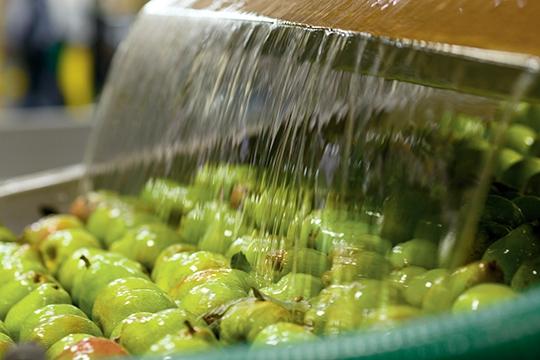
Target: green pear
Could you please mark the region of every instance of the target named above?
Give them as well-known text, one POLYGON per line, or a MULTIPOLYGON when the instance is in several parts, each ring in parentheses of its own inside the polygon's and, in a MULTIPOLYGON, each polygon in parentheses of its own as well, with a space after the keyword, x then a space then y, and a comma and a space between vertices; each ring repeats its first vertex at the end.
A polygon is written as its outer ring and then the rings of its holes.
POLYGON ((5 320, 5 324, 11 334, 17 339, 20 329, 20 327, 26 318, 30 314, 46 305, 53 304, 71 304, 71 300, 70 295, 57 284, 51 283, 46 283, 41 285, 23 298, 15 305, 8 312, 5 320))
POLYGON ((196 272, 203 270, 212 269, 229 268, 229 262, 224 256, 206 251, 197 251, 199 252, 189 253, 183 252, 172 256, 155 268, 152 273, 152 278, 157 285, 162 289, 167 292, 180 283, 188 276, 196 272))
POLYGON ((85 267, 79 271, 73 282, 72 295, 73 299, 86 314, 91 315, 94 302, 99 292, 111 282, 118 279, 128 277, 133 277, 148 278, 141 270, 140 264, 128 259, 106 261, 107 257, 103 256, 101 261, 92 261, 86 258, 82 258, 85 263, 85 267))
POLYGON ((110 250, 122 254, 131 259, 137 261, 149 269, 152 269, 157 258, 162 251, 169 246, 181 242, 181 238, 179 234, 174 231, 164 224, 154 223, 155 224, 144 225, 136 227, 126 233, 122 238, 111 245, 110 250))
POLYGON ((50 304, 34 311, 28 315, 20 325, 20 329, 18 334, 15 334, 20 341, 21 339, 20 335, 24 332, 29 333, 41 323, 48 321, 49 318, 54 317, 58 315, 75 315, 81 317, 86 317, 86 315, 78 308, 70 304, 50 304))
POLYGON ((5 319, 6 316, 9 310, 22 299, 39 286, 44 283, 49 283, 53 281, 48 275, 38 272, 31 271, 18 275, 15 279, 1 285, 0 288, 0 294, 3 294, 0 298, 0 319, 5 319))
POLYGON ((203 322, 196 319, 195 316, 182 309, 168 309, 153 314, 149 313, 140 313, 132 314, 121 322, 120 328, 116 327, 111 336, 112 338, 134 355, 140 355, 145 353, 149 350, 150 346, 167 335, 178 334, 182 330, 188 329, 185 321, 204 327, 203 322))
POLYGON ((320 279, 308 274, 296 273, 291 273, 286 275, 275 284, 262 289, 261 292, 282 301, 297 301, 309 299, 317 295, 323 287, 320 279))
POLYGON ((377 308, 401 303, 400 287, 391 282, 368 279, 363 279, 346 285, 332 285, 322 290, 318 297, 312 300, 312 306, 306 313, 304 319, 305 324, 313 328, 316 334, 336 335, 346 331, 358 328, 363 324, 366 314, 377 308))
POLYGON ((395 268, 401 268, 407 266, 419 266, 428 269, 436 268, 438 261, 438 246, 429 240, 418 239, 414 239, 395 245, 392 249, 389 255, 389 260, 395 268))
POLYGON ((291 344, 308 341, 313 341, 318 338, 304 327, 296 324, 285 322, 280 322, 268 326, 259 332, 259 333, 255 338, 253 342, 253 347, 268 346, 279 346, 287 344, 291 344))
POLYGON ((52 316, 41 322, 37 326, 32 329, 21 327, 20 338, 21 342, 33 342, 47 349, 56 342, 69 334, 78 333, 83 333, 95 336, 102 336, 100 329, 91 321, 86 318, 80 316, 69 314, 62 314, 60 315, 52 316))
POLYGON ((3 321, 0 320, 0 334, 4 334, 9 335, 9 332, 3 321))
POLYGON ((86 222, 90 216, 98 207, 103 206, 111 205, 121 201, 117 194, 113 192, 107 191, 97 191, 93 192, 89 192, 85 194, 78 196, 72 203, 70 207, 70 213, 80 219, 81 221, 86 222))
POLYGON ((73 283, 74 279, 78 273, 86 267, 86 263, 80 258, 83 257, 92 261, 98 261, 94 257, 97 255, 101 255, 106 254, 105 250, 100 249, 96 248, 82 248, 73 252, 60 266, 56 274, 59 281, 62 285, 68 292, 72 292, 73 283))
POLYGON ((419 220, 415 228, 413 238, 418 239, 422 239, 431 241, 437 244, 442 239, 447 230, 444 224, 442 224, 440 219, 436 217, 432 218, 423 218, 419 220))
POLYGON ((537 231, 533 226, 526 224, 515 229, 506 236, 498 240, 489 246, 482 259, 485 261, 493 261, 502 269, 504 276, 504 281, 509 285, 512 278, 519 267, 524 261, 540 256, 540 248, 537 231))
POLYGON ((382 327, 386 328, 395 326, 397 323, 401 323, 419 317, 423 315, 422 310, 415 307, 404 305, 392 305, 377 309, 366 316, 363 326, 370 327, 382 327))
POLYGON ((503 148, 496 154, 495 163, 495 168, 494 173, 499 179, 505 171, 513 165, 523 159, 523 155, 516 151, 512 149, 508 148, 503 148))
POLYGON ((324 283, 339 284, 345 284, 363 278, 381 279, 386 277, 391 271, 391 265, 389 261, 381 255, 377 253, 369 251, 362 251, 351 257, 347 255, 343 256, 339 255, 334 257, 332 266, 328 274, 323 275, 324 278, 328 277, 328 281, 323 278, 324 283))
POLYGON ((13 242, 17 241, 15 234, 13 234, 10 230, 5 227, 1 225, 0 226, 0 242, 13 242))
POLYGON ((310 274, 314 276, 319 277, 330 268, 330 261, 328 257, 325 253, 313 249, 305 248, 301 248, 294 250, 293 255, 288 257, 285 267, 285 272, 296 272, 310 274))
POLYGON ((248 191, 254 188, 256 172, 251 167, 247 166, 225 164, 216 166, 206 165, 200 168, 197 172, 194 182, 195 186, 205 189, 215 198, 226 200, 230 198, 232 203, 237 205, 243 199, 233 199, 233 197, 235 188, 242 188, 248 191))
POLYGON ((163 264, 168 262, 170 258, 180 253, 192 253, 197 251, 197 247, 191 244, 179 243, 180 244, 175 244, 168 247, 161 252, 155 262, 154 265, 153 272, 157 268, 163 266, 163 264))
POLYGON ((46 266, 53 274, 57 272, 61 264, 76 250, 80 248, 100 248, 99 241, 92 235, 82 228, 77 228, 73 229, 68 229, 54 232, 45 238, 41 243, 39 248, 46 266))
POLYGON ((136 211, 131 207, 124 205, 122 206, 100 207, 95 210, 88 220, 87 227, 88 231, 90 232, 104 243, 106 247, 110 247, 115 242, 122 238, 126 233, 129 230, 140 225, 158 223, 159 219, 150 213, 144 212, 136 211))
POLYGON ((151 346, 145 354, 150 356, 159 355, 163 356, 179 354, 188 354, 210 350, 216 346, 200 338, 188 338, 172 334, 166 336, 151 346))
POLYGON ((511 286, 513 290, 521 291, 537 286, 540 282, 540 257, 523 262, 514 275, 511 282, 511 286))
POLYGON ((237 299, 243 298, 254 285, 248 274, 238 270, 222 269, 212 269, 200 271, 189 276, 181 283, 171 291, 171 296, 179 303, 181 307, 197 316, 201 316, 218 307, 237 299), (200 300, 205 298, 205 302, 200 300))
POLYGON ((0 333, 0 358, 3 359, 10 348, 15 345, 15 344, 11 338, 6 334, 2 333, 0 333))
POLYGON ((288 322, 292 317, 289 311, 283 307, 271 301, 263 301, 252 298, 247 298, 231 306, 226 312, 221 319, 220 326, 220 339, 226 343, 234 343, 244 341, 252 342, 261 330, 270 325, 279 322, 288 322))
POLYGON ((272 236, 252 237, 244 253, 246 259, 256 276, 264 281, 273 281, 278 279, 284 274, 287 261, 289 244, 285 238, 272 236))
POLYGON ((427 271, 425 268, 416 266, 407 266, 402 268, 393 270, 386 279, 400 286, 403 292, 407 289, 409 284, 413 278, 426 272, 427 271))
POLYGON ((238 238, 233 241, 229 247, 229 248, 225 254, 226 258, 231 259, 236 255, 240 253, 245 254, 246 251, 252 240, 253 239, 249 236, 244 235, 238 238))
POLYGON ((523 189, 531 177, 540 172, 540 159, 536 158, 524 158, 524 159, 515 163, 506 170, 501 176, 501 181, 506 184, 519 190, 523 189))
POLYGON ((49 235, 56 231, 74 228, 82 228, 83 226, 80 220, 73 216, 69 215, 53 215, 41 219, 25 228, 23 234, 23 239, 36 248, 39 248, 40 243, 49 235))
POLYGON ((82 340, 96 337, 88 334, 78 333, 74 334, 70 334, 62 338, 53 344, 47 351, 46 355, 47 359, 54 360, 61 356, 62 353, 82 340))
POLYGON ((504 145, 509 148, 514 150, 521 154, 526 155, 531 147, 535 141, 536 137, 536 132, 528 126, 520 124, 512 124, 507 129, 504 134, 504 145))
POLYGON ((160 289, 154 284, 148 280, 137 278, 125 278, 111 282, 99 292, 94 303, 92 313, 92 319, 102 328, 105 335, 109 336, 116 326, 123 320, 133 313, 142 312, 156 312, 167 309, 176 307, 173 301, 160 289))
POLYGON ((198 205, 184 216, 181 221, 178 231, 182 237, 182 241, 194 245, 198 244, 203 237, 209 226, 217 218, 226 213, 233 214, 224 204, 216 202, 210 202, 198 205))
POLYGON ((208 226, 198 245, 199 249, 218 253, 225 254, 228 249, 234 240, 245 232, 245 229, 242 223, 242 213, 233 213, 224 211, 216 215, 213 221, 208 226))
POLYGON ((516 297, 517 295, 511 288, 505 285, 485 283, 475 286, 465 291, 457 298, 453 304, 452 309, 453 312, 471 311, 476 311, 484 309, 502 301, 507 301, 516 297))
POLYGON ((414 276, 407 282, 407 286, 403 291, 403 295, 406 301, 411 305, 417 307, 421 307, 425 295, 431 287, 445 279, 448 274, 449 274, 448 270, 439 268, 423 272, 414 276))
POLYGON ((422 308, 430 312, 435 312, 447 310, 451 308, 452 304, 457 297, 466 290, 476 285, 483 283, 496 282, 503 282, 503 273, 495 262, 483 261, 477 261, 459 268, 443 279, 434 283, 424 296, 422 304, 422 308))

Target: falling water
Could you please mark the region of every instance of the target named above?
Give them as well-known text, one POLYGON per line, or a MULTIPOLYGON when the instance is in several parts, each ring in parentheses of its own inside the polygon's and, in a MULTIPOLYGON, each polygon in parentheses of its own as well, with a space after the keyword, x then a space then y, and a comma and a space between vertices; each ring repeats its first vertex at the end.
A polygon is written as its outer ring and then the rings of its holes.
MULTIPOLYGON (((90 168, 88 186, 113 189, 125 193, 138 193, 148 179, 155 177, 171 178, 183 183, 191 182, 199 168, 207 164, 248 164, 254 169, 267 169, 258 179, 266 189, 287 189, 281 197, 300 212, 307 196, 312 209, 332 207, 360 214, 371 226, 369 232, 387 237, 394 243, 409 239, 399 237, 383 217, 390 199, 413 193, 418 202, 408 205, 426 221, 436 221, 445 231, 440 244, 440 262, 449 262, 456 253, 456 244, 463 249, 474 233, 478 216, 471 215, 462 232, 462 214, 465 203, 478 214, 490 184, 493 160, 477 163, 461 168, 454 156, 455 144, 472 133, 488 134, 492 123, 508 123, 519 101, 531 84, 535 74, 524 72, 515 77, 514 95, 509 102, 396 80, 395 70, 405 59, 409 65, 415 62, 414 50, 405 58, 384 43, 375 46, 369 36, 326 29, 309 28, 243 15, 233 18, 214 18, 209 14, 168 8, 164 11, 149 9, 139 20, 118 53, 97 113, 99 122, 88 157, 90 168), (451 127, 456 119, 474 119, 462 129, 451 127), (470 170, 482 176, 471 178, 470 170)), ((290 220, 268 208, 268 213, 280 217, 257 225, 259 232, 276 235, 270 250, 282 249, 280 223, 290 220)), ((464 68, 446 68, 448 88, 463 80, 464 68)), ((392 220, 407 224, 407 214, 400 213, 392 220)), ((497 150, 501 137, 487 136, 497 150)), ((272 277, 262 269, 262 281, 271 282, 272 277)), ((415 79, 414 72, 403 77, 415 79)), ((261 262, 268 254, 261 254, 261 262)))

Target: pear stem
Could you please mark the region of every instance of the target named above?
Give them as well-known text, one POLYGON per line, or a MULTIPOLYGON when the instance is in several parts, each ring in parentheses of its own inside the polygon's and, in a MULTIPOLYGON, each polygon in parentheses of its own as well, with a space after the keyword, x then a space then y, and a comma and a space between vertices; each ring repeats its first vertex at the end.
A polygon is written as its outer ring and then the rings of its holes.
POLYGON ((90 261, 85 255, 81 255, 80 258, 80 260, 83 260, 85 264, 85 267, 88 268, 91 266, 91 262, 90 261))

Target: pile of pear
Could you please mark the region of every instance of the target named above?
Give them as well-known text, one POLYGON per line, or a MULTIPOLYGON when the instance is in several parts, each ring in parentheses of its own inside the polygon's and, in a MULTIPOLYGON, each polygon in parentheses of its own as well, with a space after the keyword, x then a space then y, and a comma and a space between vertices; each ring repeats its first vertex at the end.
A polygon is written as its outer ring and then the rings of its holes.
POLYGON ((381 210, 334 207, 329 199, 323 207, 315 208, 312 191, 264 185, 256 169, 242 166, 218 165, 201 167, 191 183, 186 185, 163 179, 151 179, 137 197, 127 197, 104 191, 87 194, 75 200, 69 214, 48 216, 27 227, 19 238, 0 226, 0 331, 0 358, 7 351, 14 351, 14 344, 32 342, 42 347, 49 359, 95 358, 126 355, 169 355, 216 349, 229 344, 247 343, 253 346, 282 346, 361 329, 388 327, 423 315, 451 311, 476 311, 513 298, 539 282, 540 252, 537 221, 540 215, 540 199, 530 196, 510 200, 498 194, 490 193, 481 220, 477 253, 468 264, 451 271, 440 266, 438 242, 446 229, 434 218, 427 197, 418 191, 404 190, 386 199, 381 210))

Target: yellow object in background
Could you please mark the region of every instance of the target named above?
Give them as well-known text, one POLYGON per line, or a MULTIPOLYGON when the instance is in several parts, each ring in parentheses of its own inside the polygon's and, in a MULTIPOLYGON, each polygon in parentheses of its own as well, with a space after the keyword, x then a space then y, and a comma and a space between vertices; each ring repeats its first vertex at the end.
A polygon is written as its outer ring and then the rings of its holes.
POLYGON ((93 57, 90 49, 82 46, 66 45, 60 55, 58 67, 58 83, 64 99, 66 106, 71 107, 75 107, 89 104, 93 101, 94 93, 94 84, 93 57))

